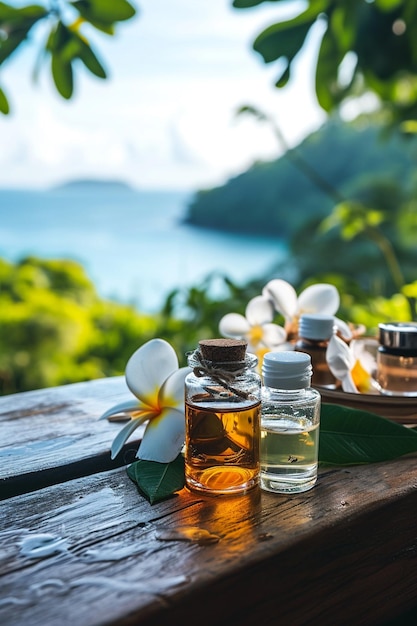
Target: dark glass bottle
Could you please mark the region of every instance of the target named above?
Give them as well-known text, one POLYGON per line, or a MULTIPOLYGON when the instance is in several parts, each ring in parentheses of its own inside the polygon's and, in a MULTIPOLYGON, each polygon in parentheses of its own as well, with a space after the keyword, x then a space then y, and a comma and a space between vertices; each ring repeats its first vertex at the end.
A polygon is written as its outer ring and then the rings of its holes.
POLYGON ((299 338, 295 345, 295 351, 304 352, 310 355, 313 369, 312 382, 312 386, 325 387, 331 389, 335 389, 337 385, 337 380, 329 369, 326 358, 326 353, 329 341, 334 331, 334 317, 330 315, 320 314, 305 314, 300 317, 298 334, 299 338))

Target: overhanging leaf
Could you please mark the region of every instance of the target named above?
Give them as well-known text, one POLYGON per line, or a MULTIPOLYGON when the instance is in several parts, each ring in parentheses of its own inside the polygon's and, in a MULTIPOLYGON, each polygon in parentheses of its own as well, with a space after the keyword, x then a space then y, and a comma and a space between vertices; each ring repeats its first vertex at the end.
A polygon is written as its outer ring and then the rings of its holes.
POLYGON ((6 115, 10 112, 10 109, 8 101, 5 93, 0 87, 0 112, 6 115))
MULTIPOLYGON (((266 0, 233 0, 232 5, 235 8, 251 8, 263 3, 264 2, 266 2, 266 0)), ((282 0, 269 0, 271 1, 275 1, 277 2, 282 0)))
POLYGON ((135 8, 126 0, 79 0, 72 3, 82 17, 91 22, 95 22, 107 24, 113 24, 114 22, 127 20, 133 17, 136 13, 135 8))
POLYGON ((337 405, 323 404, 321 410, 319 462, 324 465, 348 465, 386 461, 417 451, 417 432, 411 429, 369 412, 337 405))
POLYGON ((323 35, 319 51, 316 69, 316 92, 319 104, 326 111, 331 111, 338 101, 336 94, 338 87, 338 71, 343 55, 332 31, 328 28, 323 35))
POLYGON ((72 67, 70 62, 63 61, 62 57, 56 53, 52 55, 52 74, 54 81, 56 87, 61 96, 67 99, 70 99, 73 93, 73 74, 72 67))
POLYGON ((172 462, 167 464, 150 461, 139 460, 133 463, 127 468, 127 472, 132 481, 136 483, 140 491, 148 500, 152 504, 167 498, 177 491, 183 488, 185 483, 184 470, 184 460, 181 454, 172 462))
POLYGON ((95 54, 90 45, 79 39, 79 49, 78 56, 82 61, 87 68, 95 75, 100 78, 105 79, 106 77, 106 72, 103 66, 95 54))

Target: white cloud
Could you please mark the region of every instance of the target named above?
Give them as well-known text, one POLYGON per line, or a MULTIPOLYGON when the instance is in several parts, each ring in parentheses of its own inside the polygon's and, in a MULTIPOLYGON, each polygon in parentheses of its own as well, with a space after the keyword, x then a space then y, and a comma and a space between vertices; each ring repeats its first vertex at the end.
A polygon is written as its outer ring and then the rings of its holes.
POLYGON ((273 158, 280 152, 271 130, 249 119, 236 119, 235 112, 241 104, 253 104, 273 115, 291 146, 321 123, 324 117, 314 102, 311 73, 311 55, 305 55, 299 64, 298 77, 292 86, 281 92, 273 87, 276 68, 263 65, 250 49, 253 38, 282 8, 274 5, 246 11, 232 10, 230 0, 213 0, 209 3, 195 0, 141 0, 139 17, 130 24, 122 25, 115 41, 100 37, 97 46, 111 68, 111 80, 101 81, 82 74, 77 81, 76 97, 67 103, 54 93, 47 70, 37 88, 28 81, 35 52, 28 49, 7 67, 2 82, 16 103, 16 113, 8 119, 0 118, 0 186, 46 186, 71 177, 101 176, 123 179, 137 186, 165 188, 193 188, 217 184, 249 166, 254 160, 273 158))

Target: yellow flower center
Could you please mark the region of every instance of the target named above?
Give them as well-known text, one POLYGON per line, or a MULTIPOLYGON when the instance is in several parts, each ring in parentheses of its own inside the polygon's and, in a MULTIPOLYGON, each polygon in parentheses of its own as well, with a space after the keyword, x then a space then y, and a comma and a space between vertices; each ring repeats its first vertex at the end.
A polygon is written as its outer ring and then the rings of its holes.
POLYGON ((263 330, 261 326, 260 325, 256 325, 252 327, 251 328, 249 332, 249 341, 251 345, 256 346, 262 341, 263 337, 263 330))
POLYGON ((352 377, 355 384, 357 388, 360 393, 365 393, 371 389, 371 377, 369 373, 364 369, 359 360, 356 360, 355 364, 351 371, 352 377))

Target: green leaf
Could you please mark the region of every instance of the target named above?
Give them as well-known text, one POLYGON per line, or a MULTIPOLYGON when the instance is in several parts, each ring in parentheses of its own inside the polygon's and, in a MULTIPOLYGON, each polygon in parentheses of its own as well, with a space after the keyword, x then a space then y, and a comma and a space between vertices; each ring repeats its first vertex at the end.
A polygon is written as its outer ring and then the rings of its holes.
POLYGON ((417 432, 411 429, 369 412, 337 405, 323 404, 321 410, 319 457, 320 463, 324 465, 349 465, 378 462, 390 460, 412 452, 417 452, 417 432))
POLYGON ((24 18, 29 18, 33 20, 37 20, 41 18, 46 16, 48 12, 46 8, 40 5, 30 5, 19 8, 13 7, 2 2, 0 2, 0 22, 5 22, 3 21, 11 22, 14 20, 20 21, 24 18))
POLYGON ((70 42, 72 38, 72 34, 68 27, 64 25, 62 21, 59 21, 51 30, 47 40, 46 49, 53 53, 61 53, 65 46, 70 42))
POLYGON ((333 32, 328 27, 322 38, 316 68, 316 93, 319 104, 325 111, 329 112, 338 104, 340 97, 344 92, 338 83, 338 76, 339 66, 342 61, 344 53, 340 48, 333 32))
POLYGON ((27 36, 27 32, 23 31, 18 32, 13 34, 9 34, 7 38, 3 40, 0 40, 0 64, 2 64, 16 49, 24 40, 27 36))
POLYGON ((298 23, 297 24, 295 19, 290 22, 279 23, 272 25, 259 34, 254 42, 253 47, 256 52, 260 53, 266 63, 274 61, 284 57, 290 63, 303 46, 306 37, 310 29, 314 22, 314 20, 298 23))
POLYGON ((73 73, 71 63, 62 59, 62 56, 58 53, 52 53, 52 74, 55 85, 60 95, 66 99, 70 99, 73 93, 73 73))
POLYGON ((132 481, 136 483, 140 491, 148 500, 152 504, 167 498, 177 491, 183 488, 185 483, 184 470, 184 460, 181 454, 172 462, 167 464, 150 461, 139 460, 133 463, 127 468, 127 472, 132 481))
POLYGON ((10 112, 10 109, 8 101, 6 95, 2 89, 0 87, 0 112, 6 115, 10 112))
POLYGON ((285 87, 289 81, 290 77, 290 64, 287 64, 287 65, 284 70, 278 78, 275 83, 276 87, 281 88, 285 87))
POLYGON ((89 70, 92 73, 98 77, 105 79, 107 75, 105 70, 90 46, 84 40, 83 42, 80 38, 79 43, 79 47, 78 56, 89 70))
POLYGON ((16 49, 26 38, 30 30, 36 22, 45 17, 47 13, 44 7, 33 5, 17 9, 10 7, 4 3, 0 3, 0 23, 2 31, 5 36, 0 38, 0 64, 12 54, 16 49))
POLYGON ((265 2, 274 2, 287 1, 285 0, 233 0, 232 5, 235 8, 251 8, 259 5, 265 2))
POLYGON ((383 10, 387 11, 391 11, 400 6, 403 4, 403 0, 375 0, 375 5, 382 9, 383 10))
POLYGON ((131 18, 136 14, 136 10, 130 3, 125 0, 78 0, 71 3, 84 19, 92 23, 96 22, 100 24, 113 24, 114 22, 127 20, 131 18))

